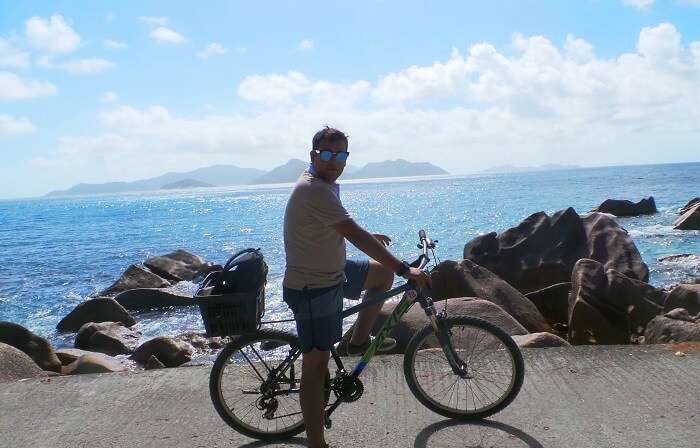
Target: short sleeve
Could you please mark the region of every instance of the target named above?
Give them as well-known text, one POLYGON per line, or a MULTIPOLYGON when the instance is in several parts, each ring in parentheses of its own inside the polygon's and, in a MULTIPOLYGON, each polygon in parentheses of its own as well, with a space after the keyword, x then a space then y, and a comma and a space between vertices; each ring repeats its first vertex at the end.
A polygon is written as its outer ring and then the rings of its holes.
POLYGON ((309 193, 308 206, 311 213, 322 225, 330 226, 351 218, 350 216, 335 193, 324 186, 314 186, 309 193))

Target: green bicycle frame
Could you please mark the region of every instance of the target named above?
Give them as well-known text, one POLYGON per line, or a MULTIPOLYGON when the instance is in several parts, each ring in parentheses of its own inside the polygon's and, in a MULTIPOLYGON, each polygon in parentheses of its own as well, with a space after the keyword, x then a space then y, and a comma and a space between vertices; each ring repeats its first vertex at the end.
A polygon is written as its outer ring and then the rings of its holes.
MULTIPOLYGON (((370 347, 365 352, 360 360, 352 371, 352 376, 356 377, 359 376, 369 362, 375 355, 378 349, 394 327, 398 324, 405 313, 408 312, 415 302, 418 296, 415 290, 411 289, 409 284, 395 289, 403 289, 405 292, 401 300, 395 308, 391 315, 387 318, 370 347)), ((374 300, 368 303, 357 306, 362 307, 373 304, 374 300)), ((394 290, 387 292, 395 296, 398 291, 394 290)), ((357 312, 352 307, 346 311, 357 312)), ((376 299, 383 300, 383 296, 376 299)))

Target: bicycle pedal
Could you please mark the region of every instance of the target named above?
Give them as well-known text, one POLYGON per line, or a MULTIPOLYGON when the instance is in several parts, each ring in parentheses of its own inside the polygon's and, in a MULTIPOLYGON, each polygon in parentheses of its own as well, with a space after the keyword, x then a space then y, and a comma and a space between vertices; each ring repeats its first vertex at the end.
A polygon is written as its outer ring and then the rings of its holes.
POLYGON ((325 429, 330 430, 332 426, 332 422, 331 419, 327 418, 326 418, 324 423, 325 429))

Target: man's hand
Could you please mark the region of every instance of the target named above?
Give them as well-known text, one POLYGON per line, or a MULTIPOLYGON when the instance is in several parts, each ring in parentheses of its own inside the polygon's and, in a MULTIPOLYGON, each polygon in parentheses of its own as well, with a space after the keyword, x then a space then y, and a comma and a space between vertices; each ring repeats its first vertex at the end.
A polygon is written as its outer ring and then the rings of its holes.
POLYGON ((408 272, 401 277, 413 282, 417 288, 421 289, 426 286, 432 286, 431 277, 425 272, 417 268, 411 267, 408 272))
POLYGON ((391 242, 391 238, 388 237, 388 236, 381 234, 372 234, 372 236, 385 246, 389 246, 389 245, 391 242))

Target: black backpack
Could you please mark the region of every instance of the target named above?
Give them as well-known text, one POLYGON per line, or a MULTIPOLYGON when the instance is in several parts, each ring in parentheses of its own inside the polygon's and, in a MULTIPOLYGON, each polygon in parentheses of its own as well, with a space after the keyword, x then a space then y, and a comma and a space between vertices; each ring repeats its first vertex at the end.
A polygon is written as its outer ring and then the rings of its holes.
POLYGON ((214 286, 211 294, 246 293, 257 293, 265 286, 267 279, 268 267, 264 260, 262 252, 258 249, 248 248, 233 255, 224 266, 224 269, 216 275, 211 276, 209 285, 202 286, 214 286))

